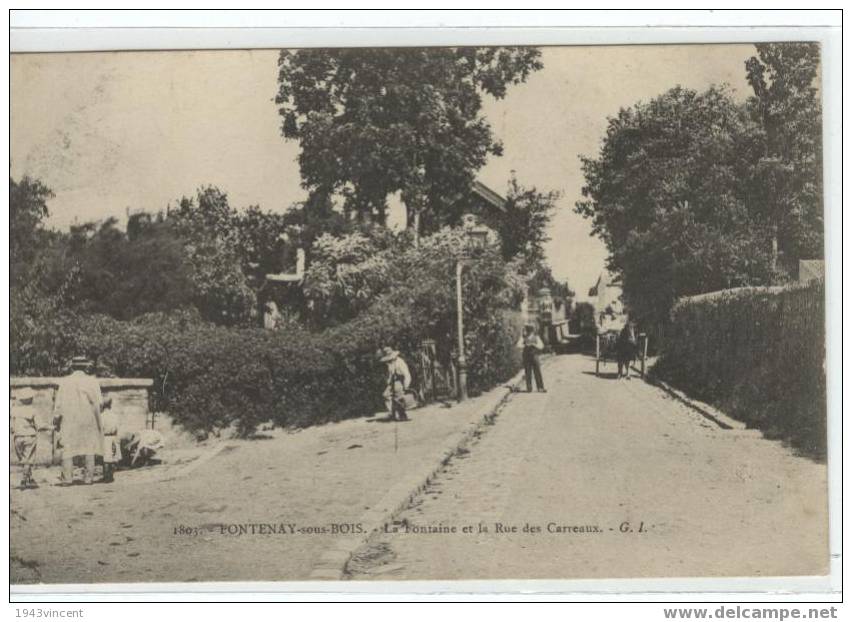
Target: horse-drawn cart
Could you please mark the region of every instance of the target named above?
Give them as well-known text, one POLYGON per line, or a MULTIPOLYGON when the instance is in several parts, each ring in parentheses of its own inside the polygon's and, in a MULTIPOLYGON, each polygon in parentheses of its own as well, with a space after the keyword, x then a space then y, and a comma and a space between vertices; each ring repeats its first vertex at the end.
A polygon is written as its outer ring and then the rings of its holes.
POLYGON ((601 366, 605 366, 607 362, 618 362, 620 351, 628 367, 626 371, 629 377, 629 366, 638 360, 640 368, 640 376, 644 378, 648 344, 648 339, 646 333, 640 333, 630 348, 625 348, 625 343, 622 339, 620 331, 612 329, 598 332, 596 336, 595 352, 596 356, 595 372, 596 376, 600 376, 601 366), (627 350, 627 354, 623 353, 627 350))

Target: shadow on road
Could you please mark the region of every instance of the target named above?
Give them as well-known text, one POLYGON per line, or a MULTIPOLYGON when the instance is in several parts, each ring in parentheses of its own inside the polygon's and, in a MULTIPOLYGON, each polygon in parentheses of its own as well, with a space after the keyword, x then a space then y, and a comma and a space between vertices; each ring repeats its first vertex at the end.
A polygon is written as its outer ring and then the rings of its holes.
POLYGON ((374 417, 365 419, 364 421, 370 423, 386 423, 399 422, 404 423, 410 421, 411 419, 402 420, 400 421, 390 417, 391 416, 386 416, 382 417, 374 417))
POLYGON ((585 375, 595 376, 601 379, 606 380, 618 380, 618 375, 617 371, 615 372, 604 372, 596 373, 593 371, 584 371, 580 373, 582 373, 585 375))

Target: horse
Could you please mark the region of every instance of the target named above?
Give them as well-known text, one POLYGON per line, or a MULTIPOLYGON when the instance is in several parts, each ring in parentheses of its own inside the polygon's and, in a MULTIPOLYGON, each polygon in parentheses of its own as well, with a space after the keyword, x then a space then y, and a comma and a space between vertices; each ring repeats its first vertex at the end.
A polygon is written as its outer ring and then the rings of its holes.
POLYGON ((633 322, 626 322, 616 339, 615 350, 618 369, 618 378, 624 378, 629 379, 629 375, 630 365, 636 360, 638 348, 638 343, 633 322))

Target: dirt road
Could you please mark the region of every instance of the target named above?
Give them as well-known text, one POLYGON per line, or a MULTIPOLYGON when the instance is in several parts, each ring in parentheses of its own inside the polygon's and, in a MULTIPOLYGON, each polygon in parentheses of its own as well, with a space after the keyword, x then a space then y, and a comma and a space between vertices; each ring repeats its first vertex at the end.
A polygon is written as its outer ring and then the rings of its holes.
MULTIPOLYGON (((410 423, 387 423, 378 418, 355 419, 291 432, 276 429, 251 440, 228 440, 216 445, 163 454, 164 464, 144 469, 118 472, 114 483, 62 488, 50 485, 51 474, 42 469, 35 474, 43 483, 38 490, 11 490, 11 583, 58 583, 228 581, 275 581, 311 579, 312 571, 325 564, 323 554, 357 529, 366 514, 385 515, 405 500, 406 489, 400 498, 391 493, 413 475, 424 478, 466 431, 474 427, 496 398, 506 395, 505 389, 497 388, 491 393, 448 408, 436 404, 413 411, 410 423)), ((16 471, 12 479, 17 484, 21 475, 16 471)))
POLYGON ((553 358, 545 369, 546 394, 518 394, 468 452, 451 461, 422 495, 349 563, 350 577, 357 580, 380 579, 561 578, 816 575, 828 572, 826 466, 795 455, 791 450, 752 431, 724 430, 640 379, 622 380, 595 377, 593 360, 579 355, 553 358))
POLYGON ((642 380, 619 381, 593 376, 594 360, 579 355, 552 357, 544 367, 549 393, 514 394, 492 424, 477 428, 483 406, 475 400, 447 409, 435 406, 415 412, 411 423, 397 424, 352 420, 290 433, 277 430, 258 440, 228 441, 203 459, 117 474, 115 484, 11 491, 11 583, 308 580, 341 536, 328 530, 331 525, 357 525, 366 513, 388 514, 388 493, 414 476, 427 477, 466 429, 481 431, 475 441, 446 464, 428 489, 392 523, 381 528, 347 566, 352 579, 451 579, 822 574, 827 566, 826 469, 753 431, 723 430, 642 380))

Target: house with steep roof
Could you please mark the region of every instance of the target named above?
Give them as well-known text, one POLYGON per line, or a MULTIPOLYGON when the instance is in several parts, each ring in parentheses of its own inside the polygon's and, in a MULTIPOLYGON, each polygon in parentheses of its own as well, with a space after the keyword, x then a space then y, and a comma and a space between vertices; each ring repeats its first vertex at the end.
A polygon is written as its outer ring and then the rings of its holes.
POLYGON ((595 284, 589 291, 589 296, 595 309, 595 316, 599 331, 619 330, 623 327, 627 317, 622 299, 623 290, 619 277, 605 270, 598 278, 595 284))

